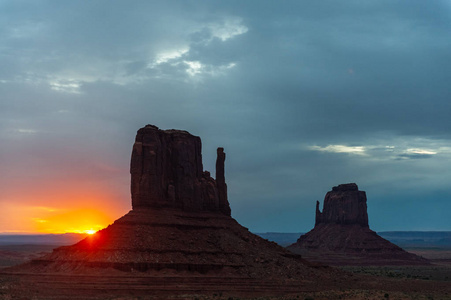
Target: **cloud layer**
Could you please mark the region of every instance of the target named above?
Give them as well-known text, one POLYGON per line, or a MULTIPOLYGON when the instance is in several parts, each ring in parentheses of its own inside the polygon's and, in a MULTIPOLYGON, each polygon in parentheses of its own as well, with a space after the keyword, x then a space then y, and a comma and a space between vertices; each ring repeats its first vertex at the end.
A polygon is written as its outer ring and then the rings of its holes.
MULTIPOLYGON (((357 1, 286 1, 282 3, 270 1, 71 1, 11 1, 0 2, 0 166, 0 206, 12 205, 64 208, 75 206, 73 202, 90 203, 96 208, 109 206, 111 219, 129 210, 129 157, 136 129, 150 123, 160 127, 184 129, 202 137, 205 169, 214 171, 215 147, 224 146, 227 153, 226 171, 233 217, 253 231, 307 231, 313 226, 315 200, 321 200, 331 187, 340 183, 355 182, 368 193, 370 224, 375 230, 451 229, 451 220, 443 213, 450 210, 451 147, 450 54, 451 6, 448 1, 380 1, 372 3, 357 1)), ((0 231, 13 230, 3 221, 0 231)))

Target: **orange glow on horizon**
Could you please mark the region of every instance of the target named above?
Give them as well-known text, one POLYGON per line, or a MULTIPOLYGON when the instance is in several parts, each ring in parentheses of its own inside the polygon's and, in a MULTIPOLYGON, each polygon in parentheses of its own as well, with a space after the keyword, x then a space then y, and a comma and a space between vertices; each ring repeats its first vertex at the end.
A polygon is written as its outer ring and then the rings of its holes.
POLYGON ((35 220, 36 224, 36 231, 44 233, 76 233, 93 234, 99 230, 104 228, 113 221, 110 218, 100 211, 93 209, 78 209, 74 210, 69 210, 57 211, 44 218, 35 220))
POLYGON ((76 233, 91 235, 111 224, 119 216, 93 208, 84 208, 72 207, 63 208, 48 206, 36 206, 20 205, 13 203, 9 203, 1 205, 0 209, 5 213, 5 219, 0 220, 0 233, 33 234, 41 233, 46 234, 53 234, 76 233))
POLYGON ((11 174, 11 182, 2 189, 0 200, 0 210, 3 214, 0 218, 0 234, 44 234, 79 233, 86 234, 89 230, 97 231, 103 229, 130 210, 130 203, 129 180, 126 176, 120 177, 116 171, 96 173, 78 166, 73 166, 69 171, 49 173, 43 172, 42 176, 29 176, 25 174, 23 180, 15 180, 21 176, 11 174), (111 187, 111 181, 104 179, 113 177, 123 178, 123 185, 111 187))

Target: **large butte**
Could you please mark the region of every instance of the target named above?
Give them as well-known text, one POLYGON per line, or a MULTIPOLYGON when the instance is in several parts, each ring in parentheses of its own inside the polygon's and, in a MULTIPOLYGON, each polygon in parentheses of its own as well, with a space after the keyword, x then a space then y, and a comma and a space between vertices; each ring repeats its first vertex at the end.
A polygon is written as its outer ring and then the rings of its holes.
POLYGON ((132 210, 106 228, 74 245, 57 248, 52 253, 10 270, 18 273, 39 274, 38 292, 45 293, 54 292, 62 296, 72 286, 66 282, 76 282, 78 290, 116 295, 130 291, 147 294, 197 292, 205 294, 221 291, 229 293, 272 294, 310 290, 331 289, 337 282, 336 270, 314 267, 300 257, 277 245, 251 233, 232 218, 228 200, 224 172, 225 153, 222 148, 217 148, 216 179, 212 179, 209 172, 203 171, 200 138, 182 130, 161 130, 152 125, 148 125, 138 131, 133 148, 131 160, 131 184, 132 210), (70 276, 78 275, 75 280, 70 276))

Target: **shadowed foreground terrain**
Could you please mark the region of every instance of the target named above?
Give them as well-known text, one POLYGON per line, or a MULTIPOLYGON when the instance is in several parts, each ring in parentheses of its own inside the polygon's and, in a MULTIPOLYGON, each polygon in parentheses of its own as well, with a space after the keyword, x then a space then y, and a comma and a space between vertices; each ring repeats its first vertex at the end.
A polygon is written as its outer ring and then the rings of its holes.
MULTIPOLYGON (((440 260, 451 260, 451 249, 423 248, 417 247, 416 250, 409 250, 432 260, 433 266, 386 266, 372 267, 358 266, 342 267, 341 269, 355 274, 342 277, 343 273, 339 273, 331 280, 320 284, 313 282, 292 282, 291 288, 281 291, 277 284, 268 281, 253 290, 249 288, 249 282, 245 283, 234 278, 226 278, 219 276, 214 272, 210 272, 207 279, 199 272, 195 278, 185 272, 178 272, 168 269, 157 272, 153 275, 148 272, 120 272, 114 269, 105 269, 102 274, 116 274, 112 278, 99 276, 95 272, 90 276, 84 276, 78 272, 71 274, 55 276, 51 274, 46 275, 20 274, 0 274, 0 299, 10 299, 14 297, 25 299, 75 299, 159 299, 163 298, 186 299, 240 299, 262 297, 259 299, 341 299, 386 299, 385 295, 389 295, 389 299, 451 299, 451 265, 439 264, 440 260), (366 274, 372 277, 362 276, 358 274, 366 274), (232 284, 234 292, 229 292, 232 284), (76 291, 75 295, 70 291, 76 291), (237 291, 240 286, 242 290, 237 291)), ((12 253, 25 251, 27 253, 35 248, 30 248, 14 245, 8 250, 12 253)), ((34 245, 37 252, 33 254, 33 258, 44 249, 48 250, 53 246, 45 245, 34 245)))
POLYGON ((293 280, 290 284, 285 283, 283 287, 272 281, 252 280, 242 281, 241 279, 210 275, 197 277, 180 273, 163 276, 159 274, 142 276, 141 274, 118 274, 114 276, 88 275, 51 275, 23 274, 19 275, 5 274, 0 274, 0 299, 197 299, 324 299, 451 299, 451 286, 449 282, 380 277, 338 272, 335 279, 308 281, 299 281, 293 280))
MULTIPOLYGON (((210 271, 208 280, 204 278, 205 274, 198 273, 198 278, 184 278, 187 272, 176 272, 170 269, 162 270, 154 275, 140 272, 126 273, 111 269, 105 269, 103 274, 116 273, 115 277, 83 276, 80 272, 63 276, 22 274, 0 274, 0 299, 9 299, 13 297, 28 299, 40 295, 38 299, 162 299, 160 297, 180 299, 218 299, 263 297, 259 299, 340 299, 386 299, 385 295, 389 295, 389 299, 450 299, 450 291, 446 286, 451 285, 451 265, 446 263, 451 260, 451 248, 439 247, 431 242, 425 248, 422 241, 417 241, 418 245, 409 240, 409 245, 417 247, 407 250, 427 258, 432 262, 432 266, 385 266, 373 267, 357 266, 341 267, 347 272, 357 273, 342 280, 341 273, 331 281, 319 286, 312 282, 294 283, 289 290, 278 292, 279 287, 269 281, 253 291, 248 287, 249 283, 236 282, 236 278, 223 278, 210 271), (231 284, 235 290, 241 285, 242 291, 228 292, 231 284), (362 277, 358 274, 366 274, 378 277, 362 277), (77 291, 75 295, 70 293, 71 289, 77 291), (289 296, 281 296, 287 292, 289 296)), ((7 251, 9 256, 1 256, 9 267, 14 262, 7 257, 24 259, 28 257, 37 258, 41 252, 50 252, 53 246, 42 244, 37 239, 35 245, 4 245, 0 248, 7 251)))

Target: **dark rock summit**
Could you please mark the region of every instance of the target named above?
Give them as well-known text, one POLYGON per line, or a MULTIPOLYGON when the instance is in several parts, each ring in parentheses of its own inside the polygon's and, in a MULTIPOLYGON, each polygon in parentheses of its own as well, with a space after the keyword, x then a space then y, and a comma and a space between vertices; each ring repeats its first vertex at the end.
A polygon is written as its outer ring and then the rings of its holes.
POLYGON ((368 221, 366 192, 359 190, 355 182, 334 187, 326 194, 322 213, 319 209, 319 200, 316 204, 316 212, 315 227, 309 232, 301 236, 297 242, 287 247, 291 251, 300 255, 309 260, 334 265, 409 265, 428 264, 427 260, 406 251, 379 236, 369 228, 368 221))
POLYGON ((209 172, 203 170, 200 138, 185 131, 175 130, 161 130, 152 125, 148 125, 138 130, 131 157, 131 183, 132 205, 133 209, 141 208, 162 207, 180 208, 184 211, 202 211, 221 212, 227 215, 231 213, 227 197, 227 188, 225 183, 224 168, 225 154, 222 148, 218 148, 216 167, 216 181, 211 177, 209 172))
POLYGON ((323 212, 320 212, 319 207, 319 201, 317 201, 316 208, 316 216, 315 225, 322 224, 357 224, 368 228, 367 200, 365 191, 359 191, 357 186, 354 182, 349 184, 343 184, 335 187, 326 194, 324 202, 323 212))

